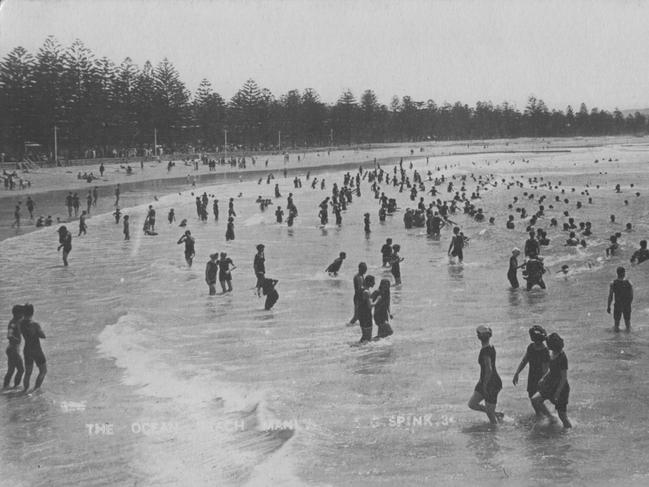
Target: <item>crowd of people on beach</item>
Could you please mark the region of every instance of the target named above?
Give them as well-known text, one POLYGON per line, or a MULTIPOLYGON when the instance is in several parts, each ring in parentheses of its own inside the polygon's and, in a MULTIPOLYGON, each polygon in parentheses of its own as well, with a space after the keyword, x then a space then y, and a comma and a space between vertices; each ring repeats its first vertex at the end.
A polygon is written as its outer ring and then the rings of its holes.
MULTIPOLYGON (((495 217, 490 217, 478 205, 484 192, 500 185, 506 189, 525 190, 521 199, 515 195, 507 209, 518 214, 529 236, 523 246, 524 262, 518 264, 521 250, 517 247, 512 250, 506 275, 513 291, 519 288, 518 269, 523 269, 527 292, 536 287, 547 289, 543 276, 547 271, 542 254, 543 248, 549 245, 548 230, 559 228, 557 218, 545 219, 546 213, 557 205, 570 203, 560 182, 545 181, 543 177, 531 177, 524 181, 471 172, 448 176, 449 165, 421 173, 411 164, 407 170, 403 159, 390 170, 385 170, 375 161, 373 169, 344 173, 341 180, 330 182, 306 172, 307 187, 324 192, 331 183, 331 192, 317 207, 317 219, 322 228, 329 224, 329 212, 334 213, 336 226, 342 225, 343 214, 356 198, 369 193, 378 203, 378 221, 382 223, 399 211, 396 196, 385 192, 406 192, 416 207, 403 210, 404 229, 423 228, 430 239, 439 240, 444 229, 452 229, 448 249, 449 265, 462 266, 470 240, 455 220, 457 213, 480 224, 491 226, 496 224, 495 217), (538 203, 537 209, 530 212, 522 203, 538 203), (560 192, 552 202, 544 202, 552 192, 560 192), (548 229, 541 228, 541 222, 549 223, 548 229), (360 191, 363 183, 370 192, 360 191), (426 195, 432 196, 432 201, 425 202, 426 195), (467 189, 472 182, 476 189, 467 189)), ((548 335, 540 325, 530 328, 530 344, 513 378, 515 385, 522 369, 529 364, 528 393, 537 416, 551 416, 543 403, 547 399, 553 403, 564 426, 572 426, 566 415, 570 387, 567 380, 567 362, 562 338, 556 333, 548 335)), ((348 324, 360 323, 360 344, 387 338, 394 334, 391 322, 393 318, 390 302, 391 287, 402 285, 400 245, 388 238, 381 249, 381 264, 393 278, 380 278, 376 291, 377 278, 367 273, 368 265, 361 261, 353 281, 353 315, 348 324)), ((482 345, 479 356, 480 379, 469 402, 470 409, 485 412, 492 424, 502 417, 496 410, 497 398, 503 384, 496 369, 496 351, 490 343, 492 329, 480 325, 476 332, 482 345)), ((609 290, 607 312, 613 313, 614 329, 618 332, 622 317, 628 332, 631 326, 631 304, 633 300, 633 287, 626 277, 626 269, 620 266, 609 290)), ((226 252, 210 253, 205 269, 205 279, 210 297, 216 295, 216 284, 218 280, 223 294, 233 292, 232 271, 237 268, 226 252)), ((278 281, 266 275, 265 245, 259 243, 251 267, 257 282, 254 288, 257 296, 266 296, 264 310, 271 310, 279 300, 278 281)), ((594 232, 591 221, 577 222, 565 209, 563 231, 569 235, 564 246, 585 248, 594 232)), ((219 201, 215 195, 194 195, 198 221, 207 221, 210 206, 215 221, 219 221, 219 201)), ((275 211, 275 222, 291 227, 298 215, 293 193, 289 193, 286 200, 287 220, 280 204, 275 211)), ((190 268, 196 255, 196 240, 187 228, 176 243, 183 246, 186 264, 190 268)), ((66 225, 58 227, 59 245, 65 267, 72 248, 72 235, 66 225)), ((129 215, 122 215, 119 206, 121 190, 118 183, 114 190, 115 224, 122 218, 124 240, 130 240, 129 215)), ((86 220, 98 199, 96 187, 87 194, 87 207, 79 217, 79 236, 86 235, 86 220)), ((235 218, 234 198, 229 198, 225 242, 235 241, 235 218)), ((149 204, 143 227, 144 235, 156 237, 156 209, 149 204)), ((79 194, 70 192, 66 199, 68 218, 77 217, 80 205, 79 194)), ((331 277, 337 276, 347 256, 344 250, 324 271, 331 277)), ((276 182, 273 198, 257 197, 261 213, 283 196, 276 182)), ((621 232, 610 235, 606 256, 611 259, 617 257, 621 232)), ((646 239, 630 259, 632 264, 639 264, 649 259, 646 239)), ((245 158, 220 159, 218 163, 245 168, 245 158)), ((366 239, 371 235, 371 214, 363 213, 363 227, 366 239)), ((512 213, 504 225, 506 230, 515 230, 519 224, 512 213)), ((257 183, 270 185, 275 176, 271 173, 259 179, 257 183)), ((296 191, 302 189, 302 177, 295 176, 292 183, 296 191)), ((18 371, 16 356, 12 348, 9 367, 18 371)), ((170 225, 177 221, 173 207, 166 216, 170 225)), ((21 307, 12 322, 23 320, 26 311, 21 307)), ((580 194, 592 205, 588 187, 580 194)), ((559 272, 566 275, 572 271, 565 263, 559 272)), ((190 217, 181 219, 179 226, 186 229, 190 217)), ((32 219, 34 202, 29 198, 28 207, 32 219)), ((207 159, 202 163, 210 165, 218 162, 207 159)), ((15 324, 10 332, 15 343, 15 324)), ((577 201, 577 211, 583 207, 582 201, 577 201)), ((19 225, 20 209, 18 205, 16 219, 19 225)), ((629 222, 625 229, 633 231, 629 222)))

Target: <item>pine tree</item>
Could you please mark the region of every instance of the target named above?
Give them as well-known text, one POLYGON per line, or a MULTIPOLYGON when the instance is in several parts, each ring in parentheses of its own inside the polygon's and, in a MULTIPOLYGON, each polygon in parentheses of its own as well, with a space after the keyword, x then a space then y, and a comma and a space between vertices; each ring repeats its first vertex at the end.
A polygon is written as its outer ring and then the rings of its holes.
POLYGON ((34 135, 35 114, 32 100, 34 85, 34 68, 35 64, 33 56, 21 47, 16 47, 0 63, 0 147, 17 157, 22 158, 26 142, 34 135))

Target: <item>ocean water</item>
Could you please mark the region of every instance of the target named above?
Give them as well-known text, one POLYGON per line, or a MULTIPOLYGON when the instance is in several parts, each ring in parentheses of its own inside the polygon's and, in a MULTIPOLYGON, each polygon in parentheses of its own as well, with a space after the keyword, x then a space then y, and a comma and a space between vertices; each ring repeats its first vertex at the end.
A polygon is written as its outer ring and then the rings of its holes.
POLYGON ((404 230, 401 210, 417 204, 391 186, 383 189, 398 200, 401 211, 379 224, 376 203, 367 183, 344 215, 342 226, 319 226, 317 207, 343 172, 325 171, 326 191, 292 187, 292 179, 277 178, 283 197, 272 201, 285 207, 287 193, 292 192, 300 214, 293 228, 275 223, 274 205, 262 213, 254 201, 259 194, 272 198, 274 185, 249 181, 200 186, 195 192, 218 195, 221 211, 220 221, 198 222, 190 190, 167 187, 167 196, 122 210, 131 216, 131 241, 125 242, 110 213, 91 217, 87 236, 74 239, 69 268, 61 266, 54 227, 0 241, 0 305, 9 321, 11 304, 31 301, 48 338, 42 342, 50 368, 40 395, 0 395, 0 485, 355 485, 611 485, 646 485, 648 481, 649 336, 646 264, 630 268, 628 276, 636 288, 632 333, 612 333, 612 318, 605 313, 608 284, 642 238, 648 235, 646 194, 649 189, 641 148, 611 146, 554 154, 499 154, 459 156, 414 161, 419 172, 452 163, 445 175, 468 175, 467 192, 475 190, 471 174, 524 181, 526 187, 507 190, 500 184, 485 191, 479 205, 497 224, 477 223, 460 214, 453 217, 471 239, 463 266, 449 265, 446 253, 451 233, 445 229, 439 242, 428 238, 423 229, 404 230), (523 192, 548 195, 543 227, 567 210, 578 220, 593 221, 594 234, 585 250, 564 247, 565 233, 550 229, 551 245, 545 249, 548 290, 511 291, 505 276, 511 247, 522 246, 526 236, 521 219, 513 232, 503 229, 513 195, 531 212, 539 204, 526 200, 523 192), (527 329, 535 323, 560 333, 565 339, 571 392, 568 414, 575 428, 535 423, 525 388, 526 372, 516 388, 510 381, 528 343, 527 329), (391 288, 394 337, 359 348, 360 329, 346 326, 352 312, 352 279, 359 261, 365 261, 376 278, 391 277, 380 266, 380 248, 388 236, 401 245, 403 285, 391 288), (476 325, 490 325, 504 387, 497 407, 507 415, 495 430, 466 405, 479 375, 476 325), (209 297, 203 268, 211 252, 227 252, 238 268, 233 272, 234 293, 209 297), (257 243, 265 245, 267 275, 278 280, 279 302, 268 312, 254 293, 252 262, 257 243), (195 236, 197 254, 192 269, 184 262, 182 245, 175 244, 185 229, 166 223, 166 212, 172 206, 195 236), (603 258, 608 235, 623 230, 625 221, 635 222, 635 232, 623 235, 619 257, 603 258), (158 236, 145 237, 140 231, 148 202, 156 205, 158 236), (224 242, 228 197, 236 198, 236 240, 224 242), (323 270, 342 250, 348 254, 338 278, 329 278, 323 270), (563 183, 556 191, 531 188, 527 178, 537 176, 563 183), (372 213, 372 234, 366 238, 361 225, 365 211, 372 213), (619 157, 620 163, 592 164, 607 157, 619 157), (552 202, 555 194, 571 199, 569 204, 552 202), (572 269, 566 277, 557 272, 564 262, 572 269), (612 190, 618 181, 624 187, 621 195, 612 190), (586 203, 588 188, 594 204, 586 203), (619 223, 608 223, 611 212, 619 223))

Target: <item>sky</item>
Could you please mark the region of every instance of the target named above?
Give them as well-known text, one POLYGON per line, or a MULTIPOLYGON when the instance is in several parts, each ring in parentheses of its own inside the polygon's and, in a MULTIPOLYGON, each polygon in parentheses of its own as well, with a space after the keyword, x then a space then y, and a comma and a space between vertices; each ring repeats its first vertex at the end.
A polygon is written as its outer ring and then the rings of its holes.
POLYGON ((99 57, 107 57, 118 64, 127 56, 140 66, 149 59, 154 65, 166 57, 175 65, 188 89, 194 92, 203 78, 208 79, 217 93, 229 100, 249 77, 278 97, 292 89, 314 88, 325 102, 333 104, 344 90, 350 89, 358 99, 364 90, 373 89, 381 103, 389 104, 393 96, 409 95, 416 101, 434 100, 438 105, 459 100, 472 106, 476 101, 509 102, 523 110, 530 95, 544 100, 550 108, 564 109, 570 104, 577 110, 582 101, 590 108, 611 109, 649 108, 649 2, 614 0, 569 1, 483 0, 271 0, 0 0, 0 59, 18 45, 35 54, 48 35, 54 35, 64 47, 78 38, 99 57))

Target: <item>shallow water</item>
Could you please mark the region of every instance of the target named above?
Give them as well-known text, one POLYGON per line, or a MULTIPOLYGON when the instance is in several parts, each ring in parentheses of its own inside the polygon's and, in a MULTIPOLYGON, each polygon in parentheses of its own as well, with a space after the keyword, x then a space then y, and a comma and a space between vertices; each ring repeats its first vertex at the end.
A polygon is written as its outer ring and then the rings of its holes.
MULTIPOLYGON (((246 182, 200 188, 220 199, 221 220, 199 223, 190 192, 173 192, 154 203, 158 213, 157 237, 144 237, 140 231, 146 205, 129 208, 132 240, 125 243, 110 214, 91 217, 87 237, 74 238, 69 268, 61 267, 52 228, 0 242, 0 304, 8 320, 11 304, 31 300, 48 337, 43 344, 50 369, 41 395, 0 397, 0 444, 3 484, 24 485, 521 485, 550 483, 644 485, 649 475, 647 423, 649 340, 646 264, 629 269, 629 277, 636 287, 633 333, 612 334, 610 316, 605 313, 608 283, 642 237, 647 236, 647 172, 641 164, 609 164, 607 176, 591 161, 615 153, 623 160, 630 149, 606 148, 560 154, 466 156, 435 160, 435 164, 459 163, 461 167, 445 172, 493 174, 506 178, 539 174, 578 189, 568 205, 551 202, 543 226, 567 209, 578 219, 592 220, 595 235, 586 251, 563 248, 564 232, 550 230, 551 246, 544 250, 551 273, 546 275, 547 291, 511 291, 505 276, 510 249, 525 241, 524 225, 517 218, 517 230, 504 231, 508 202, 525 191, 552 194, 545 190, 493 188, 485 192, 480 205, 498 224, 478 224, 459 214, 453 217, 471 239, 463 266, 447 265, 448 229, 439 241, 430 240, 421 229, 404 230, 401 211, 381 226, 376 215, 377 204, 366 182, 343 218, 343 226, 318 226, 317 207, 342 173, 326 172, 327 190, 293 189, 290 179, 278 179, 283 197, 274 203, 284 206, 288 192, 293 192, 300 214, 293 229, 274 223, 274 205, 262 214, 253 200, 260 194, 272 197, 273 185, 246 182), (527 329, 536 322, 564 336, 569 364, 571 430, 534 422, 525 387, 526 372, 516 388, 510 380, 528 342, 527 329), (390 277, 380 266, 380 247, 388 236, 401 245, 403 285, 392 289, 393 337, 367 346, 356 347, 360 329, 345 326, 352 313, 352 277, 361 259, 378 278, 390 277), (503 385, 498 408, 507 414, 504 423, 494 430, 466 405, 479 374, 474 328, 480 323, 492 327, 503 385), (209 253, 226 251, 236 264, 233 294, 208 297, 203 272, 209 253), (254 294, 253 255, 259 242, 265 243, 267 275, 279 280, 280 300, 270 312, 254 294), (188 269, 177 241, 184 230, 165 221, 171 206, 179 219, 187 218, 198 249, 194 267, 188 269), (628 221, 637 222, 635 233, 623 236, 620 257, 602 260, 607 237, 628 221), (236 241, 224 243, 227 198, 235 197, 236 241), (586 184, 602 184, 600 190, 589 188, 595 202, 578 211, 573 204, 586 184), (348 256, 337 279, 322 271, 343 250, 348 256), (637 199, 629 188, 617 196, 612 189, 615 182, 634 183, 643 196, 637 199), (362 214, 372 214, 372 233, 367 239, 362 230, 362 214), (563 262, 573 269, 567 277, 556 275, 563 262), (609 213, 616 213, 620 224, 608 225, 609 213)), ((390 188, 402 208, 416 204, 390 188)), ((427 171, 424 159, 414 165, 427 171)), ((537 207, 525 200, 528 211, 537 207)))

